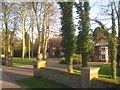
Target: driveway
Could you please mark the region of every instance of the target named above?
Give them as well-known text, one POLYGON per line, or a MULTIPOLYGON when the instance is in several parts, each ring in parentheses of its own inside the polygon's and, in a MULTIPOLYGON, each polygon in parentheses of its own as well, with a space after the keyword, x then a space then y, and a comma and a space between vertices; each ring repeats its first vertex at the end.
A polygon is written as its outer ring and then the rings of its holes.
MULTIPOLYGON (((67 66, 63 64, 59 64, 59 62, 60 58, 50 58, 48 60, 50 61, 47 62, 47 66, 50 67, 60 68, 65 69, 67 68, 67 66)), ((109 64, 111 63, 101 62, 88 62, 88 66, 97 65, 109 64)), ((82 65, 80 64, 76 65, 73 65, 73 67, 82 67, 82 65)))
POLYGON ((32 71, 33 73, 32 65, 28 65, 26 66, 12 67, 3 67, 2 70, 2 87, 3 89, 1 90, 4 90, 6 88, 21 88, 22 90, 26 90, 24 89, 16 83, 16 80, 22 79, 30 77, 34 76, 33 75, 32 71))

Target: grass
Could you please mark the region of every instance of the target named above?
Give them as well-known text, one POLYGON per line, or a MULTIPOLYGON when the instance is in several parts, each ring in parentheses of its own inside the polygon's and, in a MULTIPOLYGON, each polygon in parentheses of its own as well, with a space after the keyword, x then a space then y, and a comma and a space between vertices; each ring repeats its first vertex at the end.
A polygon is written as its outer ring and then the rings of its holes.
POLYGON ((30 88, 28 89, 32 90, 36 88, 71 88, 67 86, 56 82, 54 81, 49 80, 40 78, 32 77, 29 78, 20 80, 17 80, 18 83, 24 88, 30 88))
POLYGON ((32 62, 36 60, 36 58, 32 58, 30 59, 26 58, 23 60, 20 59, 22 58, 17 58, 13 57, 13 61, 11 62, 13 62, 13 66, 20 66, 29 65, 33 65, 32 62))
MULTIPOLYGON (((91 67, 100 67, 100 70, 99 70, 99 78, 106 79, 107 80, 117 81, 120 82, 120 69, 117 68, 117 79, 111 79, 111 66, 110 65, 95 65, 91 67)), ((76 72, 73 73, 80 74, 80 73, 78 73, 78 70, 80 72, 80 68, 77 67, 77 68, 74 68, 74 69, 76 72), (77 72, 77 73, 76 72, 77 72)))

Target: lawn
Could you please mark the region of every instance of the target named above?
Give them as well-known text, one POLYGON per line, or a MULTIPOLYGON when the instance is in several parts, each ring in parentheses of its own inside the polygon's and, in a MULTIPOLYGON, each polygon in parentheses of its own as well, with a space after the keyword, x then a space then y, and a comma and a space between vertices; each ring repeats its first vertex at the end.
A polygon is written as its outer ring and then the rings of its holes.
MULTIPOLYGON (((112 79, 111 78, 111 74, 110 76, 111 72, 111 66, 109 65, 95 65, 91 67, 100 67, 99 74, 99 78, 106 79, 114 81, 119 81, 120 83, 120 69, 117 68, 117 79, 116 80, 112 79)), ((78 68, 74 68, 74 73, 79 74, 80 74, 80 68, 76 67, 78 68)))
POLYGON ((23 60, 20 59, 22 58, 17 58, 13 57, 12 61, 13 59, 13 66, 20 66, 29 65, 33 65, 32 62, 36 60, 36 58, 32 58, 30 59, 26 58, 23 60))
POLYGON ((30 78, 19 80, 16 81, 21 85, 21 86, 25 88, 30 88, 28 89, 32 90, 36 88, 71 88, 67 86, 60 83, 57 83, 57 82, 45 79, 33 77, 30 77, 30 78))

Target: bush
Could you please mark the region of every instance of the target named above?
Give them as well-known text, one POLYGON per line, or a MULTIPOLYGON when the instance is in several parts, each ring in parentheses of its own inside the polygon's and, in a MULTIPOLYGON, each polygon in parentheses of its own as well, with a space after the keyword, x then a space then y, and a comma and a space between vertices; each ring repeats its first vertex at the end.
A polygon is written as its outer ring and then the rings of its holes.
MULTIPOLYGON (((81 59, 80 58, 74 57, 73 60, 73 64, 81 64, 81 59)), ((67 63, 64 57, 60 59, 62 60, 59 61, 59 64, 66 64, 67 63)))

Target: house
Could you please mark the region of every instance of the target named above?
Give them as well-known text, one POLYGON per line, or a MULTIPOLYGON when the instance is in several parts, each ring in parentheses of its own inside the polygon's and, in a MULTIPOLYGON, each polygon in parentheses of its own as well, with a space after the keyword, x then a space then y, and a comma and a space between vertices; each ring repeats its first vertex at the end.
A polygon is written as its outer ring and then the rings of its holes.
POLYGON ((94 49, 92 53, 91 54, 91 61, 95 61, 108 62, 109 58, 108 44, 108 41, 104 38, 102 38, 98 40, 94 40, 94 49))
POLYGON ((61 57, 64 56, 64 52, 62 52, 61 41, 62 41, 62 37, 58 37, 58 38, 50 38, 48 42, 48 52, 49 52, 49 55, 50 57, 57 57, 57 55, 58 55, 58 57, 60 56, 61 57), (59 54, 59 55, 58 55, 59 54))
MULTIPOLYGON (((99 61, 104 62, 108 62, 109 58, 108 47, 108 42, 105 38, 101 38, 93 41, 94 43, 94 49, 90 54, 90 60, 88 61, 94 61, 95 62, 99 61)), ((50 38, 49 41, 48 45, 49 51, 49 56, 51 57, 55 57, 56 56, 56 52, 59 48, 60 51, 59 52, 60 56, 64 56, 64 52, 62 52, 61 43, 62 38, 60 37, 58 38, 50 38)))

